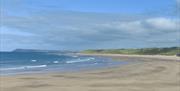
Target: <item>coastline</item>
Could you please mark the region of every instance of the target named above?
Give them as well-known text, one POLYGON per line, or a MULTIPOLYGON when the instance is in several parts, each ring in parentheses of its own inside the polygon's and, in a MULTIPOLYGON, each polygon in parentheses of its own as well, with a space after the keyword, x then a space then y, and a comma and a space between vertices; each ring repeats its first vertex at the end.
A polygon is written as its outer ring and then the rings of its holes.
POLYGON ((135 60, 140 62, 137 62, 125 65, 102 69, 93 70, 89 71, 85 71, 73 73, 54 73, 40 74, 24 75, 5 77, 1 77, 1 87, 2 91, 54 91, 58 90, 65 91, 121 91, 119 90, 126 91, 179 91, 180 89, 180 64, 179 57, 171 56, 162 56, 156 55, 158 56, 142 55, 130 55, 110 54, 76 54, 79 55, 84 55, 110 57, 118 60, 119 59, 123 59, 123 61, 131 61, 133 62, 135 60))
POLYGON ((119 54, 104 54, 94 53, 90 54, 80 53, 76 54, 78 55, 82 55, 87 56, 85 55, 90 56, 100 56, 109 57, 122 58, 145 58, 158 59, 172 60, 180 60, 180 57, 174 56, 159 55, 133 55, 119 54))

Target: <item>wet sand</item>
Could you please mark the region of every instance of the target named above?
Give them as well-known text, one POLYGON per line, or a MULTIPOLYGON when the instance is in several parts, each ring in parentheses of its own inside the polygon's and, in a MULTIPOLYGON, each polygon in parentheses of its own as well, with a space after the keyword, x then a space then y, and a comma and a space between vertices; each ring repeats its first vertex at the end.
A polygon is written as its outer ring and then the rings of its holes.
POLYGON ((37 74, 25 75, 9 76, 5 76, 1 77, 0 82, 0 91, 180 91, 180 61, 178 57, 150 57, 152 56, 145 57, 141 56, 141 57, 126 55, 127 56, 119 55, 104 55, 106 54, 100 55, 95 55, 94 53, 94 56, 103 56, 112 57, 116 60, 118 61, 120 59, 124 61, 128 61, 133 63, 131 63, 126 65, 102 69, 92 70, 73 73, 55 73, 37 74))

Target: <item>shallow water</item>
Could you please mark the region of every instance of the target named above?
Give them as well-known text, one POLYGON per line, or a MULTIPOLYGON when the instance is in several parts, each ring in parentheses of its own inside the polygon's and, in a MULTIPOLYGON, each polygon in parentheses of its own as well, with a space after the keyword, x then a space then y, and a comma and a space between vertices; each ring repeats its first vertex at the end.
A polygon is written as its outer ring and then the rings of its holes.
POLYGON ((117 65, 123 64, 126 62, 113 61, 112 59, 103 57, 84 56, 71 55, 67 54, 55 54, 44 52, 0 52, 0 74, 3 75, 12 75, 21 74, 32 73, 51 72, 55 71, 62 72, 73 71, 77 71, 89 69, 96 69, 105 67, 109 67, 117 65))

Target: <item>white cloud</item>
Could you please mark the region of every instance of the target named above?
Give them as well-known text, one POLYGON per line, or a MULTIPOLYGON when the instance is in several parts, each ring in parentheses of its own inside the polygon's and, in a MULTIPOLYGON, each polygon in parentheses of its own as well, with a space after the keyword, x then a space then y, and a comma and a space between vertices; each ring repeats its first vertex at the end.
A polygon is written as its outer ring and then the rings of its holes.
POLYGON ((173 19, 165 18, 159 17, 161 18, 157 18, 147 19, 146 22, 148 25, 157 30, 167 30, 172 31, 173 30, 177 30, 177 26, 179 26, 176 24, 179 24, 177 20, 173 19))
POLYGON ((163 17, 150 17, 146 18, 138 16, 134 17, 134 16, 130 17, 122 16, 114 14, 105 15, 96 13, 68 12, 54 13, 45 13, 43 14, 35 14, 32 16, 16 17, 18 16, 3 16, 4 20, 2 26, 6 26, 9 30, 3 30, 6 34, 3 40, 4 40, 3 45, 9 45, 7 44, 10 43, 12 44, 7 48, 4 46, 3 49, 8 49, 9 47, 30 48, 41 48, 46 49, 51 48, 50 46, 55 49, 72 49, 77 48, 75 49, 98 48, 103 48, 103 46, 107 48, 113 48, 114 46, 121 47, 142 47, 151 46, 151 43, 154 41, 157 42, 161 40, 161 42, 166 41, 162 44, 159 44, 159 46, 177 45, 177 35, 175 35, 178 31, 176 25, 179 21, 178 19, 174 19, 163 17), (22 35, 29 35, 33 34, 39 36, 26 36, 26 38, 22 35), (151 42, 145 40, 149 39, 152 40, 151 42), (175 39, 172 44, 171 39, 175 39), (23 46, 19 45, 23 43, 23 46), (12 36, 12 34, 15 35, 17 36, 12 36))
POLYGON ((19 30, 14 28, 10 28, 3 26, 1 26, 0 29, 1 30, 0 33, 1 36, 7 35, 16 36, 20 36, 27 37, 34 36, 36 35, 28 32, 27 32, 19 30))
POLYGON ((122 21, 119 21, 117 22, 108 23, 104 24, 100 24, 99 28, 100 27, 103 27, 112 29, 113 30, 114 29, 118 31, 130 33, 136 33, 134 32, 139 33, 145 30, 142 28, 142 25, 140 21, 130 21, 126 22, 122 21))
POLYGON ((177 20, 168 18, 160 17, 153 17, 155 18, 150 18, 141 20, 129 21, 125 22, 120 21, 112 22, 107 23, 99 24, 99 28, 100 27, 108 28, 113 30, 114 29, 121 32, 126 32, 132 34, 150 33, 153 32, 171 32, 176 31, 180 28, 177 26, 180 26, 179 23, 180 21, 176 19, 177 20))

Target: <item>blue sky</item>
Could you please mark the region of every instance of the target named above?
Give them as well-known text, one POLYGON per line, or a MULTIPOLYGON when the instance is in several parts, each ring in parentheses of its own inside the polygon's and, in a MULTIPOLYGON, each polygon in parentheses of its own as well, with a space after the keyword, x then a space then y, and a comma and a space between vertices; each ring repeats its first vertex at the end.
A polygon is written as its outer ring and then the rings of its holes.
POLYGON ((180 41, 179 34, 179 26, 180 20, 178 16, 179 12, 176 12, 179 10, 180 0, 1 0, 1 29, 0 33, 1 37, 1 46, 0 50, 12 50, 17 48, 40 49, 75 50, 91 49, 112 48, 132 48, 155 47, 161 47, 178 46, 180 41))

